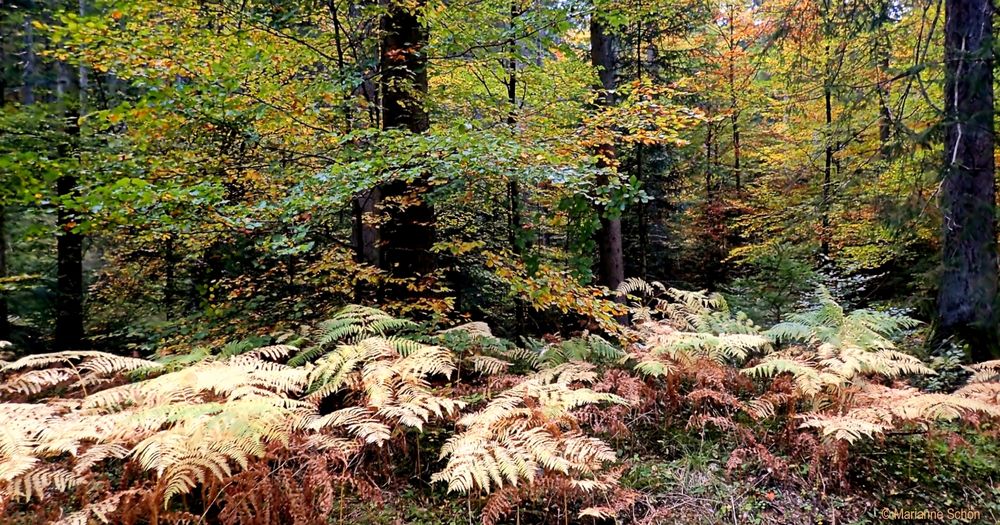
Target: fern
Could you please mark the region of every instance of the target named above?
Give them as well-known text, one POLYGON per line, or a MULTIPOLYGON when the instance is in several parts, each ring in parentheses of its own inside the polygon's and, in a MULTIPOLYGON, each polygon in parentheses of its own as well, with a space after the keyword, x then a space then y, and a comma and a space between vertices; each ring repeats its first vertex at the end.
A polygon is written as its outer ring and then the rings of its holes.
POLYGON ((319 324, 312 336, 313 344, 290 359, 288 365, 297 366, 314 360, 325 353, 337 343, 352 344, 369 337, 378 336, 384 337, 392 333, 416 327, 415 323, 405 319, 395 318, 377 309, 363 306, 352 305, 344 308, 330 319, 319 324))
POLYGON ((974 364, 967 367, 972 374, 971 378, 969 380, 970 382, 977 383, 1000 380, 1000 360, 992 360, 974 364))
POLYGON ((482 322, 471 322, 440 331, 431 340, 452 350, 461 368, 470 369, 481 375, 494 375, 508 371, 513 367, 520 370, 537 368, 540 363, 537 351, 519 348, 508 341, 494 336, 488 325, 482 322))
POLYGON ((587 333, 585 336, 543 346, 538 352, 538 361, 545 366, 553 366, 576 361, 583 361, 597 364, 602 363, 614 363, 622 361, 627 355, 624 351, 616 347, 605 339, 597 335, 587 333))
POLYGON ((813 428, 819 430, 824 439, 831 440, 843 440, 852 444, 863 438, 872 438, 876 435, 880 435, 892 427, 891 425, 850 416, 830 416, 815 414, 801 416, 802 421, 801 428, 813 428))
POLYGON ((611 394, 599 393, 586 388, 573 388, 572 384, 590 382, 595 378, 592 365, 581 363, 569 363, 536 373, 493 399, 482 410, 463 416, 458 423, 465 430, 449 439, 441 451, 441 458, 449 458, 445 469, 431 477, 433 481, 447 482, 450 491, 465 493, 478 490, 487 493, 505 486, 514 486, 523 481, 533 483, 539 470, 559 473, 574 479, 590 479, 615 457, 614 452, 600 440, 575 432, 560 432, 556 428, 572 428, 577 424, 571 410, 584 405, 604 402, 625 403, 623 399, 611 394))
POLYGON ((900 335, 904 330, 918 326, 919 322, 910 318, 866 309, 856 310, 846 314, 843 309, 832 297, 827 289, 821 286, 818 293, 820 305, 809 312, 793 314, 785 321, 774 326, 764 333, 776 342, 800 342, 812 344, 826 344, 836 348, 859 348, 865 350, 878 350, 895 348, 891 339, 900 335))

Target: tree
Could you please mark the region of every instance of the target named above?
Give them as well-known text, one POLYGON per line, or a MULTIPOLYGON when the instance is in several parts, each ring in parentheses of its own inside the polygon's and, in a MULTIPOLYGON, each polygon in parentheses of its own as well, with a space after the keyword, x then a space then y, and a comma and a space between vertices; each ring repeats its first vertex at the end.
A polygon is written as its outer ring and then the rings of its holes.
MULTIPOLYGON (((429 128, 429 116, 424 106, 428 87, 427 58, 425 48, 428 41, 428 32, 419 19, 426 4, 422 0, 413 5, 392 1, 387 7, 387 11, 382 20, 382 43, 380 61, 382 108, 382 127, 386 130, 406 130, 415 134, 424 134, 429 128)), ((411 182, 397 179, 382 185, 378 190, 380 204, 388 215, 387 222, 378 230, 379 266, 393 277, 411 279, 428 275, 435 270, 435 260, 432 249, 435 239, 435 212, 425 197, 429 187, 425 175, 411 182)))
MULTIPOLYGON (((598 104, 605 106, 615 106, 617 92, 620 43, 618 38, 599 13, 592 13, 590 23, 590 35, 592 64, 597 70, 600 81, 601 93, 598 98, 598 104)), ((597 233, 599 277, 599 283, 615 291, 624 279, 624 263, 622 247, 622 230, 619 210, 602 208, 598 210, 600 217, 600 227, 597 233)), ((599 186, 607 186, 615 171, 613 164, 615 156, 615 144, 607 144, 602 146, 598 154, 605 169, 597 182, 599 186)))
MULTIPOLYGON (((56 181, 56 195, 58 200, 57 221, 57 272, 55 346, 59 349, 72 349, 81 346, 84 337, 83 236, 78 230, 79 222, 74 206, 74 201, 78 194, 79 175, 74 172, 82 166, 80 151, 82 147, 80 117, 86 101, 87 82, 86 69, 82 66, 75 68, 64 60, 57 63, 56 97, 62 107, 64 122, 64 137, 58 148, 61 157, 68 159, 74 157, 76 162, 70 161, 56 181)), ((81 0, 79 14, 83 15, 85 3, 81 0)))
POLYGON ((992 3, 988 0, 945 0, 945 131, 944 168, 940 200, 943 218, 942 245, 942 265, 937 314, 939 336, 956 336, 970 344, 974 359, 981 361, 1000 354, 995 306, 998 286, 995 189, 992 3))
MULTIPOLYGON (((0 195, 0 340, 7 340, 10 336, 9 311, 7 296, 3 280, 8 276, 7 249, 8 251, 6 218, 7 212, 5 195, 0 195)), ((2 31, 0 31, 0 110, 6 109, 6 101, 7 84, 6 80, 8 54, 5 47, 6 39, 2 31)))

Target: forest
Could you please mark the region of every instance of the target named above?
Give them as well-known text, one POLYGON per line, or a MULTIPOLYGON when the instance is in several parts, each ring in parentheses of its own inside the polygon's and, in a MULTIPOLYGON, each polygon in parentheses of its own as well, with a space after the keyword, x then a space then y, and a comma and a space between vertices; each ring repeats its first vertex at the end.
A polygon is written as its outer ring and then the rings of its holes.
POLYGON ((0 524, 424 524, 481 525, 1000 523, 1000 304, 998 290, 994 4, 983 0, 0 0, 0 524))

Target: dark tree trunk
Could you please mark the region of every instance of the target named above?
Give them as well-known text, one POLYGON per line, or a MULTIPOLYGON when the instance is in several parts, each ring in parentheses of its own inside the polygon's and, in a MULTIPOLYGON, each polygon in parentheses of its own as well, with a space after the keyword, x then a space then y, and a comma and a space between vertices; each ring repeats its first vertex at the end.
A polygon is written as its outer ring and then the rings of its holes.
POLYGON ((980 361, 1000 356, 995 311, 998 282, 996 231, 993 100, 992 6, 990 0, 945 0, 945 159, 940 201, 943 217, 943 264, 938 301, 938 337, 955 336, 970 344, 974 360, 980 361))
MULTIPOLYGON (((8 276, 7 261, 7 254, 6 225, 6 210, 4 206, 0 205, 0 280, 8 276)), ((6 292, 0 290, 0 340, 8 340, 10 336, 9 312, 6 292)))
MULTIPOLYGON (((832 96, 830 82, 832 81, 828 78, 824 87, 825 115, 825 155, 824 170, 821 193, 821 252, 824 257, 829 256, 830 248, 830 206, 834 149, 832 141, 832 96)), ((827 47, 829 53, 829 45, 827 47)))
MULTIPOLYGON (((80 348, 83 337, 83 274, 82 270, 83 250, 83 236, 73 230, 77 222, 70 200, 77 194, 78 178, 71 172, 65 172, 56 180, 56 192, 58 201, 57 220, 58 235, 57 240, 57 287, 55 301, 56 314, 55 335, 55 347, 60 350, 80 348)), ((61 156, 66 157, 74 154, 79 145, 80 136, 79 113, 73 102, 66 102, 71 106, 66 109, 64 142, 60 149, 61 156)))
MULTIPOLYGON (((731 101, 730 114, 734 158, 733 159, 733 172, 736 191, 741 191, 741 181, 742 177, 741 170, 741 151, 739 117, 740 113, 736 90, 734 56, 730 53, 728 77, 731 101)), ((729 23, 729 42, 731 47, 735 47, 738 44, 734 35, 734 23, 729 23)), ((735 5, 730 5, 730 20, 735 20, 735 5)))
MULTIPOLYGON (((83 235, 73 230, 79 221, 71 201, 78 195, 78 178, 76 173, 63 171, 56 181, 56 192, 58 201, 57 222, 58 233, 57 244, 57 275, 55 345, 60 350, 79 348, 82 344, 84 335, 83 288, 83 235)), ((76 156, 79 165, 81 141, 80 115, 86 104, 87 84, 87 71, 81 65, 76 71, 61 61, 57 66, 57 96, 64 108, 65 124, 63 141, 60 147, 60 157, 76 156), (75 93, 77 100, 71 99, 75 93)), ((81 15, 84 10, 84 2, 79 3, 81 15)))
POLYGON ((705 192, 707 201, 711 199, 713 195, 713 189, 712 174, 714 169, 712 156, 713 148, 713 126, 711 122, 707 122, 706 127, 705 150, 705 192))
POLYGON ((178 294, 177 290, 175 273, 177 264, 176 256, 175 235, 171 233, 164 243, 164 263, 165 267, 164 282, 164 307, 167 319, 172 321, 178 294))
MULTIPOLYGON (((638 220, 638 277, 647 280, 649 241, 649 225, 645 201, 640 201, 637 208, 638 220)), ((636 25, 636 45, 635 49, 636 73, 637 80, 641 83, 643 76, 643 58, 642 54, 643 44, 643 23, 640 19, 636 25)), ((636 144, 635 157, 636 180, 645 187, 646 183, 644 173, 644 150, 642 142, 636 144)), ((639 4, 640 10, 643 4, 640 0, 639 4)))
POLYGON ((378 235, 378 230, 375 226, 371 216, 375 213, 375 206, 379 196, 378 188, 363 192, 352 201, 354 218, 353 228, 356 262, 365 263, 375 266, 379 266, 378 235))
MULTIPOLYGON (((2 290, 3 285, 2 280, 8 276, 6 224, 6 212, 5 203, 0 200, 0 342, 1 341, 10 339, 9 312, 6 292, 2 290)), ((5 51, 5 41, 2 34, 0 34, 0 111, 6 106, 6 96, 7 86, 6 79, 7 55, 5 51)), ((0 193, 0 199, 5 198, 0 193)))
MULTIPOLYGON (((599 262, 598 266, 600 283, 615 291, 624 279, 621 219, 618 213, 599 208, 600 220, 600 227, 597 234, 599 262)), ((591 55, 592 63, 598 70, 603 95, 598 99, 601 104, 612 107, 616 102, 617 77, 619 61, 618 56, 619 42, 617 37, 609 33, 607 28, 597 19, 592 16, 590 24, 591 55)), ((614 144, 605 147, 600 153, 604 158, 614 158, 616 153, 614 144)), ((598 184, 609 184, 609 179, 598 180, 598 184)))
MULTIPOLYGON (((829 256, 830 251, 831 223, 830 217, 832 182, 832 175, 834 156, 832 95, 835 72, 834 60, 831 50, 831 44, 827 42, 824 49, 825 59, 825 69, 823 83, 823 91, 825 110, 824 144, 825 148, 824 168, 819 209, 821 226, 820 231, 820 251, 825 263, 829 256)), ((831 16, 831 0, 824 0, 822 7, 823 29, 824 36, 828 39, 833 39, 833 22, 831 16)))
MULTIPOLYGON (((879 40, 877 53, 878 57, 879 83, 878 87, 879 105, 879 122, 880 158, 887 161, 890 156, 890 142, 892 134, 892 114, 890 106, 890 84, 888 80, 891 52, 891 40, 887 36, 879 40)), ((888 19, 889 4, 887 2, 884 9, 886 19, 888 19)), ((887 32, 882 30, 883 34, 887 32)))
MULTIPOLYGON (((507 187, 509 207, 509 241, 512 252, 520 258, 523 254, 525 246, 522 231, 521 191, 517 175, 512 173, 509 177, 507 187)), ((506 81, 507 95, 507 101, 509 108, 506 120, 512 134, 517 134, 517 92, 518 80, 517 41, 512 35, 508 43, 508 49, 509 57, 506 61, 507 77, 506 81)), ((519 297, 514 297, 515 335, 524 335, 526 320, 526 309, 525 301, 519 297)), ((517 2, 512 0, 510 4, 508 29, 514 35, 517 18, 522 15, 517 6, 517 2)))
MULTIPOLYGON (((400 5, 394 0, 389 3, 382 19, 383 34, 380 61, 383 129, 402 128, 414 133, 425 133, 429 127, 429 117, 424 107, 424 99, 428 90, 427 60, 425 52, 428 36, 426 28, 421 25, 418 16, 425 6, 425 1, 419 0, 412 7, 400 5)), ((409 278, 430 275, 435 269, 435 258, 431 249, 435 241, 435 214, 425 195, 429 188, 426 180, 421 178, 409 183, 397 179, 380 187, 379 206, 389 219, 379 230, 379 265, 394 277, 409 278)))
MULTIPOLYGON (((76 216, 66 205, 60 204, 57 216, 57 224, 59 231, 57 242, 57 279, 55 345, 58 349, 72 349, 81 347, 83 336, 83 287, 82 264, 83 239, 81 234, 72 231, 76 216)), ((77 179, 74 175, 63 175, 57 179, 57 194, 60 199, 72 198, 76 191, 77 179)), ((69 119, 76 121, 75 117, 69 119)))
POLYGON ((24 44, 25 49, 23 65, 21 96, 22 103, 26 105, 34 104, 35 99, 34 90, 34 86, 37 79, 37 59, 35 51, 34 32, 34 27, 30 14, 33 10, 33 2, 28 2, 27 11, 30 16, 26 16, 23 24, 24 44))
POLYGON ((891 64, 892 46, 892 40, 890 36, 888 27, 892 18, 892 11, 894 4, 892 0, 883 0, 880 10, 881 16, 876 44, 877 70, 879 74, 878 82, 879 108, 879 116, 880 159, 888 161, 890 154, 889 144, 892 137, 892 113, 890 105, 891 87, 889 79, 889 69, 891 64))
POLYGON ((741 144, 740 131, 738 119, 738 114, 735 113, 731 115, 732 138, 733 142, 734 160, 733 164, 735 187, 738 192, 740 191, 742 186, 741 159, 741 144))

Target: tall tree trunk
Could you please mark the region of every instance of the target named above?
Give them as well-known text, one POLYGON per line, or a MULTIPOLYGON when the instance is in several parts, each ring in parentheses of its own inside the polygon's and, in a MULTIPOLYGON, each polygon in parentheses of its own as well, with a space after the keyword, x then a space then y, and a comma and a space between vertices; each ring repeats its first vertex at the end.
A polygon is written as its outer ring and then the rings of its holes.
POLYGON ((734 157, 733 165, 735 186, 737 191, 740 191, 742 185, 741 178, 741 142, 740 131, 737 112, 731 115, 731 122, 734 157))
MULTIPOLYGON (((57 221, 58 234, 57 243, 57 277, 55 347, 60 350, 79 348, 82 344, 84 335, 83 288, 83 236, 73 230, 79 221, 70 201, 78 195, 78 178, 76 173, 63 171, 56 181, 56 190, 58 202, 57 221)), ((60 62, 57 66, 57 96, 62 104, 65 117, 65 136, 59 152, 63 158, 76 154, 78 167, 82 160, 80 156, 81 138, 80 115, 87 102, 87 71, 82 65, 74 72, 67 64, 60 62), (77 100, 70 100, 73 94, 77 94, 77 100)), ((79 9, 81 15, 86 14, 84 1, 80 0, 79 9)))
MULTIPOLYGON (((57 281, 56 306, 55 347, 60 350, 79 348, 83 338, 83 277, 82 273, 83 245, 83 235, 73 231, 76 221, 75 214, 67 202, 76 195, 78 181, 76 175, 63 173, 57 180, 56 187, 59 204, 57 215, 58 236, 57 241, 57 281)), ((78 144, 80 134, 77 111, 73 110, 67 112, 66 140, 78 144)), ((66 153, 72 153, 68 147, 66 153)))
POLYGON ((876 69, 878 76, 877 90, 879 102, 879 137, 880 141, 879 156, 881 160, 885 161, 889 160, 890 154, 889 144, 892 133, 892 113, 890 105, 890 91, 889 72, 892 40, 889 35, 887 26, 890 20, 892 5, 892 1, 885 1, 881 8, 882 17, 878 29, 878 37, 875 44, 876 69))
MULTIPOLYGON (((378 266, 379 262, 377 229, 374 225, 371 216, 375 211, 374 205, 378 198, 378 189, 371 189, 360 193, 352 199, 352 234, 354 242, 355 258, 356 262, 378 266)), ((345 81, 349 76, 345 55, 345 36, 342 28, 341 17, 336 0, 327 0, 327 7, 332 20, 334 32, 334 41, 338 71, 341 80, 345 81)), ((343 126, 345 134, 351 132, 354 126, 354 119, 350 96, 344 98, 341 106, 343 113, 343 126)), ((355 291, 355 300, 360 302, 365 292, 363 284, 359 282, 355 291)), ((351 9, 348 9, 348 17, 351 17, 351 9)))
MULTIPOLYGON (((638 235, 639 239, 638 270, 639 278, 646 280, 648 271, 649 229, 646 201, 639 201, 638 206, 638 235)), ((641 82, 643 78, 643 22, 640 18, 637 22, 636 33, 636 73, 637 81, 641 82)), ((645 188, 644 163, 644 147, 640 141, 636 146, 636 164, 636 179, 645 188)), ((641 12, 642 6, 641 0, 638 6, 641 12)))
POLYGON ((164 278, 164 309, 167 320, 173 320, 178 295, 176 281, 176 268, 177 264, 175 234, 170 233, 167 238, 164 244, 164 263, 165 267, 164 278))
POLYGON ((23 104, 28 105, 34 104, 35 100, 34 88, 36 80, 37 70, 37 56, 35 52, 34 31, 33 21, 30 15, 33 12, 34 2, 28 1, 26 11, 29 15, 25 17, 23 24, 24 46, 25 49, 22 76, 21 100, 23 104))
POLYGON ((379 188, 374 188, 363 192, 353 199, 352 210, 354 216, 353 229, 356 262, 379 266, 379 244, 378 229, 374 226, 375 222, 372 217, 376 212, 375 206, 379 199, 379 188))
POLYGON ((733 173, 736 191, 741 191, 741 151, 739 117, 740 113, 736 90, 735 73, 735 61, 734 50, 739 45, 734 34, 734 22, 736 15, 735 10, 736 4, 730 4, 729 24, 729 49, 730 49, 728 78, 731 102, 730 111, 731 129, 733 145, 733 173))
MULTIPOLYGON (((514 36, 517 18, 523 14, 518 7, 518 0, 510 0, 509 21, 508 28, 511 33, 507 51, 509 55, 506 61, 507 77, 506 81, 507 95, 507 101, 509 108, 506 120, 512 134, 516 134, 517 114, 517 91, 518 79, 517 42, 514 36)), ((522 236, 521 197, 518 175, 511 173, 507 185, 509 208, 509 240, 512 252, 519 257, 523 254, 525 246, 522 236)), ((520 336, 524 334, 526 319, 526 308, 525 301, 519 297, 514 297, 515 334, 520 336)))
POLYGON ((713 193, 713 188, 712 175, 714 167, 712 155, 713 149, 713 130, 714 126, 709 120, 706 125, 705 150, 705 188, 706 200, 711 200, 713 193))
MULTIPOLYGON (((622 244, 621 216, 616 212, 599 208, 600 227, 597 233, 599 264, 599 282, 614 291, 624 279, 624 266, 622 244)), ((616 103, 619 39, 609 31, 599 19, 592 15, 590 23, 591 57, 593 65, 597 68, 603 92, 598 101, 605 106, 611 106, 616 103)), ((606 146, 600 153, 604 158, 614 158, 616 153, 614 144, 606 146)), ((606 185, 610 182, 606 175, 598 184, 606 185)))
MULTIPOLYGON (((832 73, 828 64, 827 76, 824 80, 825 128, 824 132, 825 152, 824 170, 821 193, 821 252, 824 257, 828 257, 830 250, 830 205, 834 148, 832 140, 833 131, 832 126, 832 73)), ((828 63, 830 59, 830 47, 827 43, 826 50, 828 63)))
MULTIPOLYGON (((424 0, 418 0, 412 4, 402 5, 396 0, 391 0, 382 19, 382 40, 380 60, 383 129, 402 128, 414 133, 425 133, 429 127, 429 117, 423 105, 428 87, 427 59, 425 49, 428 39, 428 32, 418 19, 426 4, 424 0)), ((389 218, 379 230, 380 266, 394 277, 411 278, 430 275, 435 269, 435 258, 431 249, 435 241, 435 214, 425 195, 429 188, 425 178, 419 178, 411 183, 399 180, 387 183, 380 188, 379 205, 389 218)))
POLYGON ((992 6, 990 0, 945 0, 945 126, 944 169, 940 200, 943 218, 943 263, 938 300, 938 336, 956 336, 969 343, 975 360, 985 360, 1000 355, 995 307, 998 285, 995 201, 993 62, 992 39, 992 6))
MULTIPOLYGON (((8 276, 7 251, 6 204, 2 200, 5 196, 0 194, 0 340, 8 340, 10 336, 9 313, 7 295, 3 288, 2 280, 8 276)), ((6 42, 0 32, 0 112, 6 107, 6 97, 7 85, 6 80, 7 54, 5 48, 6 42)))
MULTIPOLYGON (((8 275, 7 259, 6 214, 6 210, 4 206, 0 205, 0 281, 8 275)), ((6 293, 0 289, 0 340, 8 340, 10 336, 9 311, 6 293)), ((4 285, 0 282, 0 287, 4 285)))

